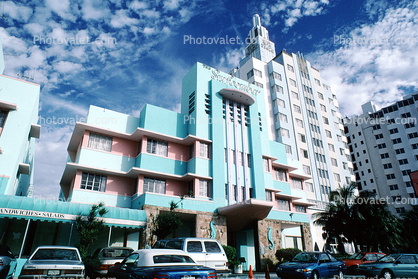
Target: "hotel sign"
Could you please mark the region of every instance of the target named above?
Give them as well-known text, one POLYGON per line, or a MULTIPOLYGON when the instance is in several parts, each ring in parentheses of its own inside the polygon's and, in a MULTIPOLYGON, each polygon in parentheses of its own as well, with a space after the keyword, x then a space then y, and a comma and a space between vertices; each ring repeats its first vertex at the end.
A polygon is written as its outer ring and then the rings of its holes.
POLYGON ((49 212, 39 211, 28 210, 16 209, 4 208, 0 208, 0 214, 5 215, 11 215, 28 217, 43 218, 52 218, 57 219, 70 220, 74 219, 74 215, 65 214, 49 212))
POLYGON ((230 75, 226 76, 221 75, 221 74, 220 70, 212 69, 212 74, 211 79, 214 80, 218 81, 226 85, 233 87, 237 89, 251 94, 255 96, 257 96, 260 92, 261 94, 260 90, 258 90, 251 88, 250 83, 246 84, 241 83, 242 81, 235 77, 230 75))

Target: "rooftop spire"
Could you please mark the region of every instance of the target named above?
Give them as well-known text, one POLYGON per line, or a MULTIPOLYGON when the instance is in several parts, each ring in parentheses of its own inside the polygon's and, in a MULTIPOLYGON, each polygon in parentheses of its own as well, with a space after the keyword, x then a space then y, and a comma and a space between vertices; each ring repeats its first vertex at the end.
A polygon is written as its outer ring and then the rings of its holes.
POLYGON ((253 27, 261 26, 260 17, 258 14, 255 14, 253 17, 253 27))

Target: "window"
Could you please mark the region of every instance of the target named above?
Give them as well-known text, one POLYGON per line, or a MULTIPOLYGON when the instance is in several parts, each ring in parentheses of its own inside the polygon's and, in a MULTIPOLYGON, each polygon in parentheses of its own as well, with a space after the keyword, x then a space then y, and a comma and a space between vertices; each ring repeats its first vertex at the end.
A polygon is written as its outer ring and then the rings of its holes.
POLYGON ((5 122, 8 114, 8 111, 0 109, 0 135, 1 133, 1 132, 4 127, 5 122))
POLYGON ((306 213, 306 207, 303 206, 295 205, 295 211, 299 213, 306 213))
POLYGON ((107 176, 83 172, 81 180, 80 189, 90 190, 102 192, 106 192, 105 191, 107 180, 107 176))
POLYGON ((292 188, 299 190, 303 190, 302 181, 299 179, 292 178, 292 188))
POLYGON ((381 128, 380 124, 377 124, 373 126, 373 130, 376 130, 381 129, 381 128))
POLYGON ((299 133, 298 136, 298 140, 302 142, 306 143, 306 139, 305 135, 299 133))
POLYGON ((334 99, 330 98, 329 99, 329 103, 332 104, 334 103, 334 99))
POLYGON ((208 143, 200 142, 200 157, 207 158, 209 158, 209 145, 208 143))
POLYGON ((408 164, 408 160, 406 159, 400 159, 402 160, 398 160, 400 166, 401 165, 408 164))
POLYGON ((398 190, 399 189, 397 184, 393 184, 395 185, 389 185, 390 190, 398 190))
POLYGON ((287 69, 292 72, 294 72, 294 70, 293 66, 292 66, 288 64, 287 65, 287 69))
POLYGON ((309 182, 305 182, 305 189, 310 192, 314 192, 313 184, 309 182))
POLYGON ((270 170, 269 163, 269 159, 265 158, 263 158, 263 168, 265 172, 269 172, 270 170))
POLYGON ((311 175, 311 170, 310 166, 304 165, 303 166, 303 172, 308 175, 311 175))
POLYGON ((296 87, 296 81, 292 79, 289 79, 290 84, 295 87, 296 87))
POLYGON ((384 169, 387 169, 392 168, 392 164, 390 163, 386 163, 388 164, 383 164, 384 169))
POLYGON ((387 153, 383 153, 385 154, 380 154, 381 159, 389 158, 389 154, 387 153))
POLYGON ((112 137, 91 132, 90 131, 88 142, 88 146, 86 147, 90 148, 105 151, 110 152, 112 147, 112 137))
POLYGON ((247 79, 249 79, 253 76, 262 77, 262 72, 256 69, 253 69, 247 73, 247 79))
POLYGON ((278 210, 289 211, 290 211, 290 204, 288 200, 278 199, 277 200, 277 204, 278 210))
POLYGON ((376 134, 375 137, 376 141, 378 139, 382 139, 383 138, 383 134, 376 134))
POLYGON ((283 87, 282 87, 278 85, 274 85, 274 87, 273 87, 275 91, 276 92, 282 94, 283 94, 283 87))
POLYGON ((396 178, 394 174, 387 174, 386 177, 388 180, 391 179, 395 179, 396 178))
POLYGON ((409 139, 416 138, 418 137, 418 132, 416 132, 408 134, 408 137, 409 139))
POLYGON ((396 128, 392 129, 390 129, 389 132, 391 134, 398 133, 398 129, 396 128))
POLYGON ((218 242, 212 241, 205 241, 204 243, 206 251, 209 253, 220 253, 221 251, 221 250, 218 244, 216 243, 218 242))
POLYGON ((285 144, 285 148, 286 154, 292 154, 292 149, 290 145, 285 144))
POLYGON ((404 126, 406 129, 409 128, 415 127, 415 124, 412 122, 408 123, 407 122, 404 126))
POLYGON ((340 175, 338 173, 334 173, 334 180, 337 182, 341 182, 340 175))
POLYGON ((321 104, 320 103, 320 107, 321 111, 326 112, 327 112, 326 107, 325 105, 321 104))
POLYGON ((287 175, 286 170, 278 168, 274 168, 274 178, 279 181, 286 182, 287 182, 287 175))
POLYGON ((203 249, 202 245, 200 241, 188 241, 187 244, 187 252, 202 252, 203 250, 203 249))
POLYGON ((318 92, 318 95, 319 99, 325 100, 324 99, 324 97, 322 93, 318 92))
POLYGON ((162 179, 156 179, 148 177, 144 177, 143 184, 143 193, 150 192, 150 193, 154 193, 165 194, 166 192, 166 181, 162 179))
POLYGON ((299 127, 303 128, 304 127, 303 122, 302 120, 296 118, 296 125, 299 127))
POLYGON ((199 196, 204 197, 210 197, 209 192, 209 182, 206 180, 199 180, 199 196))
POLYGON ((399 148, 401 149, 396 149, 395 152, 397 154, 401 154, 405 153, 405 152, 404 148, 399 148))
POLYGON ((283 128, 279 128, 277 131, 277 136, 280 137, 285 137, 290 138, 290 134, 288 129, 283 128))
POLYGON ((251 154, 247 154, 247 160, 248 168, 251 168, 251 154))
POLYGON ((331 131, 327 130, 325 130, 326 134, 326 137, 331 138, 332 138, 332 136, 331 131))
POLYGON ((399 207, 401 208, 396 208, 396 212, 399 213, 405 213, 405 208, 403 207, 399 207))
POLYGON ((329 151, 335 152, 335 148, 333 144, 328 143, 328 147, 329 151))
POLYGON ((168 156, 168 143, 163 141, 156 140, 151 138, 148 138, 147 141, 147 152, 149 153, 158 155, 166 157, 168 156))
POLYGON ((279 73, 273 72, 271 74, 271 78, 273 79, 280 80, 281 82, 282 78, 281 75, 279 73))
POLYGON ((324 124, 329 125, 329 121, 327 117, 323 117, 323 120, 324 124))
POLYGON ((304 158, 309 158, 308 153, 308 151, 304 149, 301 149, 301 152, 304 158))
POLYGON ((280 107, 285 108, 285 101, 284 101, 280 99, 276 99, 275 101, 274 99, 274 106, 276 107, 280 107))
POLYGON ((300 106, 299 106, 295 104, 293 106, 295 112, 300 113, 301 113, 301 109, 300 106))
POLYGON ((380 144, 377 145, 378 149, 386 148, 386 144, 384 143, 380 144))
POLYGON ((282 113, 278 113, 277 115, 276 113, 276 122, 283 122, 288 123, 287 115, 282 113))
POLYGON ((265 192, 266 196, 266 201, 273 201, 273 192, 271 191, 266 190, 265 192))
POLYGON ((414 149, 418 149, 418 144, 416 143, 415 143, 411 145, 411 148, 414 149))
POLYGON ((332 166, 334 166, 338 167, 338 164, 336 159, 335 158, 331 158, 331 162, 332 166))
POLYGON ((321 83, 318 79, 314 78, 315 84, 319 85, 320 87, 321 85, 321 83))
POLYGON ((298 93, 297 93, 293 91, 291 92, 292 98, 299 100, 299 96, 298 93))

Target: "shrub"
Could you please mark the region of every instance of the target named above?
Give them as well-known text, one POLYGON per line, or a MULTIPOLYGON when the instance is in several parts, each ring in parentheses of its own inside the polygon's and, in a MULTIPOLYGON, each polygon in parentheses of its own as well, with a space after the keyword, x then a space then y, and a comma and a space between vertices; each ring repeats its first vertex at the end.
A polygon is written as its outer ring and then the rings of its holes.
POLYGON ((228 266, 229 268, 233 268, 235 265, 239 265, 240 263, 236 258, 236 248, 235 248, 231 246, 227 246, 223 245, 224 250, 226 254, 228 261, 228 266))
POLYGON ((286 248, 284 249, 278 249, 276 252, 276 257, 279 262, 280 263, 287 262, 293 259, 297 254, 301 252, 302 251, 296 248, 286 248))

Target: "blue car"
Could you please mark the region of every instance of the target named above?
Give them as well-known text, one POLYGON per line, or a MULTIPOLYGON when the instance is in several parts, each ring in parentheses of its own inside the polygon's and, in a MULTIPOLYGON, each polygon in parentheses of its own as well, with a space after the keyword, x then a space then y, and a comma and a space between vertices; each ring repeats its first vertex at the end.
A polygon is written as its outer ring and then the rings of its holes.
POLYGON ((328 253, 324 252, 301 252, 292 259, 292 261, 285 263, 279 265, 276 271, 277 276, 281 279, 308 279, 331 278, 338 278, 342 279, 346 271, 345 267, 344 262, 338 260, 328 253))
POLYGON ((371 263, 367 263, 359 265, 358 270, 358 275, 364 275, 368 277, 389 279, 396 278, 418 278, 418 254, 391 254, 381 258, 375 262, 371 263))

